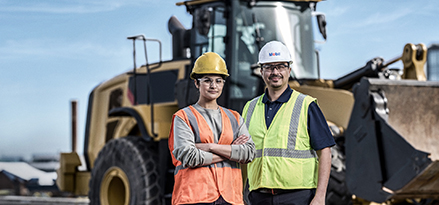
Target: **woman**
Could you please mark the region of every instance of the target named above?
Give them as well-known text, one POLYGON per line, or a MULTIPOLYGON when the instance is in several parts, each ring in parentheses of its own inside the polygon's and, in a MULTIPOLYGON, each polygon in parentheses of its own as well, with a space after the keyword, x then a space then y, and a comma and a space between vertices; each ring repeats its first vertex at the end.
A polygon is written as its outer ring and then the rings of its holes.
POLYGON ((199 57, 195 63, 190 76, 199 91, 200 95, 197 103, 177 111, 173 116, 169 140, 169 146, 175 167, 174 177, 175 181, 172 199, 172 204, 243 204, 242 189, 242 181, 240 163, 245 164, 253 160, 255 153, 255 146, 249 134, 242 117, 235 111, 224 108, 216 103, 222 92, 226 77, 229 76, 224 60, 217 53, 209 52, 199 57))

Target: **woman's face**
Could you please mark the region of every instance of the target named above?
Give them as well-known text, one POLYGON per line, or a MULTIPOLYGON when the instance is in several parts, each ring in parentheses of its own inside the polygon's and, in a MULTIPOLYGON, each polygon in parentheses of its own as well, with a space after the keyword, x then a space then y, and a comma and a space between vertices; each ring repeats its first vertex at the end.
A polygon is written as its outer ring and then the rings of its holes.
POLYGON ((210 101, 215 100, 221 96, 225 81, 221 76, 222 75, 216 75, 212 74, 214 75, 205 75, 197 80, 199 81, 199 84, 197 85, 196 81, 195 84, 199 90, 200 94, 200 99, 202 99, 206 101, 210 101))

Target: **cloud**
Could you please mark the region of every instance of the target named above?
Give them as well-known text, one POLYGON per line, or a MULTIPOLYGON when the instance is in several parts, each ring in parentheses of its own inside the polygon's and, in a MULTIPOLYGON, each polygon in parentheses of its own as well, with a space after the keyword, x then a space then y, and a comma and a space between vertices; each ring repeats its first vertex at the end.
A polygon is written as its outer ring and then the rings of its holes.
MULTIPOLYGON (((398 5, 390 4, 386 2, 376 6, 381 7, 387 11, 385 12, 379 11, 374 8, 368 8, 367 12, 361 12, 366 14, 364 18, 357 18, 363 20, 356 21, 352 28, 368 27, 372 26, 387 25, 397 24, 407 20, 419 18, 421 19, 427 16, 433 17, 437 17, 437 13, 439 12, 439 1, 428 0, 421 2, 404 2, 398 5)), ((356 15, 362 15, 360 13, 356 15)))
POLYGON ((4 1, 0 1, 0 11, 5 12, 26 12, 49 13, 61 14, 76 13, 93 13, 111 11, 127 5, 138 4, 149 0, 126 0, 128 1, 120 0, 93 0, 89 1, 85 0, 62 0, 52 1, 48 0, 38 1, 17 1, 8 0, 4 1))
POLYGON ((42 57, 47 58, 55 57, 60 58, 74 58, 89 57, 90 55, 112 57, 120 55, 127 51, 123 49, 109 46, 110 44, 105 45, 84 41, 77 41, 75 42, 59 40, 49 39, 51 40, 39 39, 29 39, 20 41, 14 40, 10 40, 5 42, 4 46, 0 47, 0 59, 29 58, 38 58, 42 57))
POLYGON ((357 25, 360 25, 361 27, 366 26, 381 24, 388 24, 398 20, 413 13, 412 9, 406 8, 402 8, 400 9, 392 12, 386 13, 375 13, 369 16, 357 25))
POLYGON ((439 1, 433 0, 425 2, 424 3, 422 8, 418 10, 418 12, 421 11, 420 13, 424 15, 429 16, 437 17, 439 12, 439 1))
POLYGON ((331 8, 326 14, 327 16, 338 17, 345 15, 346 12, 349 11, 349 7, 343 6, 335 6, 335 8, 331 8))

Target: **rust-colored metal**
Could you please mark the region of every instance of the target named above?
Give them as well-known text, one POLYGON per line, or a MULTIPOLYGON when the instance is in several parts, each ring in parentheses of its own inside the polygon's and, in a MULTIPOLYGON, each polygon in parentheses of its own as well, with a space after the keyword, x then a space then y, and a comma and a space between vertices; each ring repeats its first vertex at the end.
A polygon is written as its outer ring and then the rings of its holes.
POLYGON ((388 123, 407 141, 416 149, 430 153, 430 157, 432 161, 439 160, 439 141, 437 137, 439 136, 439 97, 439 84, 434 82, 424 82, 412 80, 407 80, 403 81, 390 81, 386 84, 380 84, 372 85, 370 89, 384 91, 387 99, 387 107, 389 110, 389 114, 388 123))
POLYGON ((426 198, 439 199, 439 161, 435 161, 427 167, 422 173, 417 176, 410 182, 400 190, 396 191, 394 196, 392 198, 398 199, 399 198, 426 198))
POLYGON ((439 199, 439 143, 438 139, 439 133, 439 100, 439 84, 435 82, 410 80, 404 80, 400 81, 388 81, 386 84, 378 83, 371 85, 371 90, 383 90, 387 100, 387 107, 389 110, 388 124, 396 131, 411 145, 416 149, 422 151, 429 153, 429 157, 433 162, 400 190, 395 190, 392 199, 423 198, 439 199))

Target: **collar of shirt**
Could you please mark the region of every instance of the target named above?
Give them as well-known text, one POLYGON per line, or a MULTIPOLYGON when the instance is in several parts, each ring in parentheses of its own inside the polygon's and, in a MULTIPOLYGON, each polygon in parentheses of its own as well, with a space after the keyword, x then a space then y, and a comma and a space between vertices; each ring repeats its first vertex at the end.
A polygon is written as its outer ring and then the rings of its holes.
POLYGON ((289 86, 287 88, 281 95, 278 99, 272 102, 267 98, 268 91, 266 90, 265 94, 263 97, 262 101, 265 105, 265 120, 267 128, 268 129, 274 117, 282 105, 288 101, 293 91, 289 86))
POLYGON ((268 98, 268 89, 265 90, 265 95, 263 97, 262 101, 264 104, 276 102, 283 103, 289 102, 288 101, 290 97, 293 92, 293 90, 288 86, 287 88, 276 101, 271 102, 268 98))

